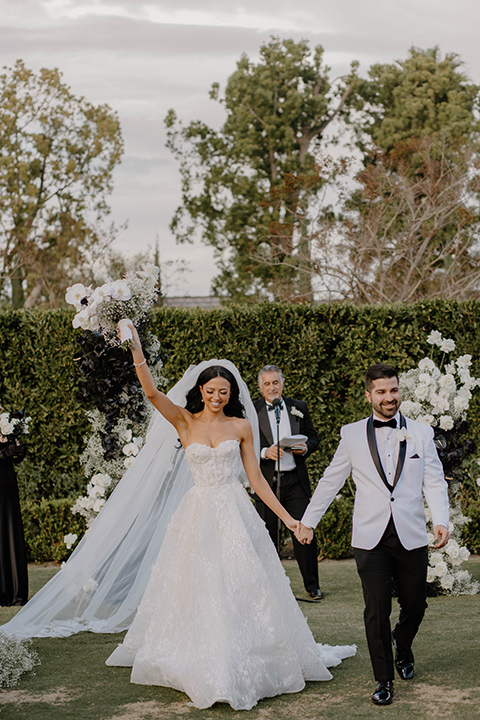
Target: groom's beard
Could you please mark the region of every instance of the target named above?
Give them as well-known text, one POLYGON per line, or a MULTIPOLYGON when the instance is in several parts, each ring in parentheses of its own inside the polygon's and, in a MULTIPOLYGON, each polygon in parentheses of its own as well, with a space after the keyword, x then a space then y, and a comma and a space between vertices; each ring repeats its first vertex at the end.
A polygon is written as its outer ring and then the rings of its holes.
POLYGON ((399 408, 401 403, 400 399, 386 403, 372 403, 372 408, 375 413, 381 418, 389 419, 395 416, 399 408))

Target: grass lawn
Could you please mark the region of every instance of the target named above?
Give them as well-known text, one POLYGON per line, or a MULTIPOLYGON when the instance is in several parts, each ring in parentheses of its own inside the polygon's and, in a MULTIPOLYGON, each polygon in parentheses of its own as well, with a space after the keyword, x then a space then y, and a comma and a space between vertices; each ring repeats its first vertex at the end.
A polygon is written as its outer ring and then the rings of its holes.
MULTIPOLYGON (((325 561, 320 564, 320 581, 326 597, 318 604, 300 603, 317 641, 330 644, 358 644, 358 653, 333 670, 334 679, 329 682, 310 682, 303 692, 261 701, 250 713, 233 711, 229 706, 218 704, 206 711, 188 707, 188 698, 182 693, 166 688, 134 685, 129 682, 130 669, 106 667, 105 660, 124 635, 99 635, 83 633, 64 639, 34 639, 33 644, 42 661, 35 674, 25 674, 15 688, 3 690, 0 695, 0 720, 169 720, 179 718, 187 720, 246 719, 253 720, 346 720, 352 718, 391 718, 397 720, 469 720, 480 717, 480 595, 432 598, 414 647, 416 659, 415 679, 410 682, 395 681, 395 702, 387 708, 374 707, 369 699, 374 687, 363 628, 363 599, 353 560, 325 561)), ((56 568, 30 566, 30 577, 32 594, 54 574, 56 568)), ((299 572, 295 562, 287 559, 284 563, 296 595, 303 596, 299 572)), ((465 566, 480 581, 480 556, 473 556, 465 566)), ((0 623, 6 622, 17 611, 0 607, 0 623)))

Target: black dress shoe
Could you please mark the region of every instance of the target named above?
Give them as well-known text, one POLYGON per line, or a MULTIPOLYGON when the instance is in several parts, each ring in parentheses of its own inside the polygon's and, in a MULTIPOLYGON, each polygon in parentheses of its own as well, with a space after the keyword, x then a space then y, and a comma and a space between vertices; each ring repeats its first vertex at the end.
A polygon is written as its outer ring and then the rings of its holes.
POLYGON ((414 657, 410 648, 406 650, 398 646, 394 637, 393 638, 393 642, 395 650, 395 667, 400 677, 404 680, 411 680, 414 675, 414 657))
POLYGON ((313 590, 307 590, 307 594, 311 599, 315 600, 319 600, 323 598, 323 594, 320 588, 317 588, 313 590))
POLYGON ((379 705, 386 705, 391 704, 394 692, 393 685, 393 681, 387 680, 389 681, 382 681, 378 682, 376 689, 371 698, 373 703, 379 705))

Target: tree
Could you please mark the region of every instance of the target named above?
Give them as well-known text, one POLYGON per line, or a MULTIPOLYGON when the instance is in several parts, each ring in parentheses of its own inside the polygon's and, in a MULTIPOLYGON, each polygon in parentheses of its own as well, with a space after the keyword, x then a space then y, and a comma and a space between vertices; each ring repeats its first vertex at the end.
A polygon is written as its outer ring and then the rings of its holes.
POLYGON ((229 79, 222 98, 217 83, 212 86, 211 97, 223 105, 227 117, 222 129, 217 132, 198 120, 183 128, 172 109, 167 116, 168 147, 179 160, 182 179, 182 202, 170 225, 179 242, 186 242, 199 227, 203 241, 215 249, 220 271, 212 286, 216 293, 235 299, 270 297, 278 299, 312 299, 312 290, 308 275, 300 271, 294 264, 308 254, 308 238, 302 237, 302 224, 298 219, 307 215, 309 200, 322 185, 323 179, 316 169, 315 156, 325 139, 325 133, 334 121, 347 116, 356 81, 356 64, 352 65, 351 75, 333 86, 328 77, 329 69, 323 65, 323 50, 319 45, 311 52, 307 42, 273 39, 261 47, 259 63, 254 63, 244 54, 237 64, 237 69, 229 79), (269 257, 275 245, 275 263, 269 257))
POLYGON ((5 68, 0 78, 0 244, 2 255, 0 270, 3 288, 14 308, 44 303, 51 307, 58 306, 66 283, 70 281, 73 273, 87 263, 103 243, 110 242, 101 223, 109 212, 106 198, 112 187, 112 172, 122 155, 123 147, 120 125, 116 114, 106 105, 94 106, 82 97, 75 97, 64 83, 58 69, 41 69, 37 75, 18 60, 13 68, 5 68))
POLYGON ((312 259, 308 267, 306 262, 302 270, 310 274, 319 296, 325 299, 344 299, 360 304, 392 302, 410 303, 428 297, 434 297, 464 300, 480 296, 480 157, 461 143, 453 154, 452 144, 439 145, 438 138, 425 136, 396 143, 389 153, 377 149, 374 156, 356 176, 357 190, 344 193, 341 216, 337 218, 320 213, 310 237, 312 259))
MULTIPOLYGON (((412 137, 442 135, 443 139, 454 143, 463 138, 463 142, 471 142, 472 138, 478 139, 479 126, 478 111, 479 86, 469 82, 467 76, 460 71, 462 63, 457 54, 447 54, 442 60, 438 48, 423 50, 412 47, 408 58, 389 64, 373 64, 369 71, 370 79, 359 82, 358 93, 363 98, 364 106, 360 116, 356 118, 355 129, 361 145, 365 149, 366 139, 372 141, 375 146, 387 152, 397 143, 412 137)), ((370 162, 371 158, 367 141, 367 154, 370 162)))

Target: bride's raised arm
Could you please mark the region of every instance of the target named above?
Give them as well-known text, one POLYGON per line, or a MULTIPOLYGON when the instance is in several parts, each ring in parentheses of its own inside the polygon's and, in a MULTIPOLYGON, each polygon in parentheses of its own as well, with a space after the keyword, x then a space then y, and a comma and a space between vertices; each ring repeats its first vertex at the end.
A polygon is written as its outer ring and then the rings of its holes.
POLYGON ((169 422, 176 428, 180 436, 187 430, 190 414, 183 408, 175 404, 163 393, 157 388, 155 384, 149 368, 143 354, 141 342, 137 330, 129 321, 128 326, 132 330, 133 342, 131 349, 133 361, 138 377, 146 396, 163 416, 169 422))

